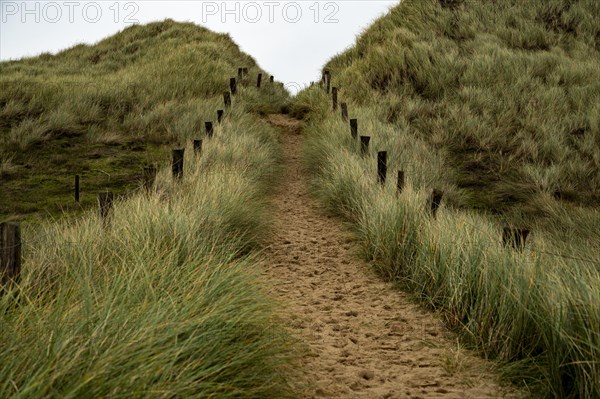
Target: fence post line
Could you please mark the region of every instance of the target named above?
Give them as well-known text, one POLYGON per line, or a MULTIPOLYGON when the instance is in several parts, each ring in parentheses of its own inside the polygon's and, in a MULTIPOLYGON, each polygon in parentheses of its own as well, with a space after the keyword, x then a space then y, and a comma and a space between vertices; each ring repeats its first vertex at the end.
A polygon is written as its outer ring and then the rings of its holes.
POLYGON ((503 246, 506 247, 510 245, 514 250, 523 251, 526 243, 526 240, 531 230, 525 229, 520 229, 516 228, 504 227, 502 236, 503 246))
POLYGON ((230 90, 232 95, 235 95, 237 92, 237 87, 236 78, 232 77, 231 79, 230 77, 230 90))
POLYGON ((107 220, 113 206, 113 202, 114 196, 113 192, 109 191, 105 191, 101 192, 98 192, 98 201, 99 205, 100 215, 103 220, 107 220))
POLYGON ((405 181, 404 171, 400 171, 399 169, 397 177, 397 192, 398 194, 402 193, 404 187, 405 181))
POLYGON ((176 179, 181 179, 183 176, 184 151, 184 150, 185 149, 173 149, 172 154, 172 169, 173 177, 176 179))
POLYGON ((369 144, 370 140, 370 136, 360 136, 361 150, 361 154, 365 155, 366 154, 368 153, 369 144))
POLYGON ((75 187, 74 192, 75 202, 78 206, 79 205, 80 199, 80 177, 79 175, 75 175, 75 187))
POLYGON ((231 106, 231 97, 229 92, 224 92, 223 94, 224 104, 225 108, 230 108, 231 106))
POLYGON ((6 287, 10 287, 10 285, 19 281, 22 263, 21 252, 21 231, 19 223, 11 223, 5 222, 0 224, 0 296, 6 287))
POLYGON ((350 123, 351 133, 353 139, 357 139, 358 135, 358 128, 357 119, 350 119, 350 123))
POLYGON ((208 121, 210 122, 205 122, 205 125, 206 135, 208 138, 212 138, 213 136, 214 131, 212 121, 208 121))
POLYGON ((443 193, 442 191, 437 189, 433 189, 429 201, 431 215, 434 219, 435 218, 443 197, 443 193))
POLYGON ((347 122, 348 120, 348 115, 347 104, 346 102, 342 102, 340 105, 341 109, 341 115, 344 122, 347 122))
POLYGON ((378 154, 377 162, 378 166, 378 181, 381 185, 385 185, 387 174, 387 151, 379 151, 378 154))
POLYGON ((155 165, 145 166, 144 169, 143 176, 144 186, 147 192, 150 192, 154 184, 155 179, 157 174, 157 169, 155 165))
POLYGON ((203 143, 202 139, 195 139, 193 142, 193 147, 195 155, 201 155, 202 149, 202 143, 203 143))
POLYGON ((217 111, 217 122, 220 124, 222 121, 224 111, 220 109, 218 110, 217 111))
POLYGON ((262 77, 262 73, 259 73, 257 77, 257 88, 260 88, 261 86, 262 77))
POLYGON ((335 111, 337 110, 338 94, 338 89, 337 87, 333 87, 332 90, 332 101, 333 111, 335 111))

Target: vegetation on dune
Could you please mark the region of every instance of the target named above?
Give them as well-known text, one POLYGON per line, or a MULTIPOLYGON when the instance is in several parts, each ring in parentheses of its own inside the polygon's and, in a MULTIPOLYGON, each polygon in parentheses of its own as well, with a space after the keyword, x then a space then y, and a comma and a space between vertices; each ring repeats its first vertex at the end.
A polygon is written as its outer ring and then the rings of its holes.
POLYGON ((298 94, 292 112, 304 118, 309 139, 306 150, 307 163, 315 175, 315 191, 335 211, 352 220, 362 238, 366 255, 382 275, 397 282, 443 313, 451 327, 455 327, 487 357, 501 360, 506 376, 530 387, 533 395, 576 398, 600 396, 600 213, 597 207, 600 184, 600 23, 600 3, 592 0, 518 1, 473 1, 405 0, 361 35, 354 47, 335 57, 324 67, 332 73, 332 85, 339 88, 339 102, 347 102, 351 118, 358 118, 359 134, 372 136, 370 152, 364 157, 338 113, 331 112, 331 99, 316 85, 298 94), (502 226, 528 227, 533 232, 523 253, 502 247, 502 226), (383 189, 376 184, 376 151, 388 150, 389 184, 383 189), (427 198, 433 187, 444 190, 444 203, 435 220, 424 210, 427 198), (408 183, 399 197, 390 181, 398 170, 404 170, 408 183))
POLYGON ((514 220, 522 220, 525 214, 538 218, 553 197, 575 205, 597 205, 600 196, 600 44, 599 2, 591 0, 529 1, 526 8, 523 2, 505 0, 497 2, 461 1, 408 1, 372 26, 357 42, 356 46, 331 60, 328 65, 344 95, 359 105, 381 102, 377 115, 400 131, 413 135, 442 157, 453 173, 443 179, 455 186, 452 200, 454 204, 494 211, 514 220))
MULTIPOLYGON (((227 35, 218 34, 192 24, 177 23, 168 20, 163 22, 131 27, 92 46, 79 45, 54 55, 45 54, 34 58, 0 63, 0 176, 5 194, 0 201, 0 218, 32 216, 58 215, 62 211, 75 211, 72 194, 74 174, 81 175, 84 207, 94 204, 96 191, 110 189, 121 194, 138 187, 144 165, 168 158, 171 147, 204 135, 204 121, 216 121, 216 110, 223 108, 221 95, 228 87, 230 77, 237 76, 237 67, 248 67, 252 77, 261 72, 252 58, 242 53, 227 35)), ((284 103, 287 95, 280 85, 265 85, 259 96, 247 87, 247 110, 257 112, 267 112, 284 103)))
MULTIPOLYGON (((293 396, 296 352, 298 347, 276 316, 278 308, 266 294, 254 250, 269 233, 266 193, 277 172, 278 150, 273 128, 254 114, 284 102, 286 94, 278 84, 258 90, 240 85, 222 124, 215 127, 214 138, 204 140, 201 157, 194 154, 190 141, 222 104, 222 93, 228 89, 228 77, 236 74, 238 65, 257 68, 225 38, 195 26, 169 22, 133 27, 92 47, 79 46, 57 55, 1 64, 3 86, 7 75, 21 82, 21 87, 13 85, 10 93, 2 92, 3 151, 17 159, 22 151, 50 157, 60 139, 71 144, 79 154, 76 165, 87 164, 85 142, 100 142, 108 137, 120 143, 174 143, 186 147, 183 180, 173 181, 169 164, 162 161, 154 188, 148 194, 139 189, 116 201, 109 221, 101 220, 95 208, 59 222, 23 223, 23 269, 20 282, 0 295, 0 397, 28 398, 109 397, 194 397, 244 398, 293 396), (93 89, 71 93, 50 90, 72 79, 94 83, 93 89)), ((18 165, 5 160, 3 168, 14 171, 14 179, 32 179, 18 165)), ((52 177, 55 171, 46 169, 31 172, 52 177)), ((15 185, 13 200, 21 194, 15 185)), ((136 171, 144 165, 134 164, 136 171)))

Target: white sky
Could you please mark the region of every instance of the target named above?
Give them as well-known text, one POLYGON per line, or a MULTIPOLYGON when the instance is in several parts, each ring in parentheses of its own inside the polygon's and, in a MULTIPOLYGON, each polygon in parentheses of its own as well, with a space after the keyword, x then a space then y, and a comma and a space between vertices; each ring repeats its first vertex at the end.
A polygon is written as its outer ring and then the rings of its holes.
POLYGON ((219 32, 228 32, 243 51, 254 57, 262 68, 274 75, 277 80, 285 83, 292 92, 313 80, 319 80, 319 71, 328 59, 352 45, 360 32, 399 1, 378 0, 314 1, 168 1, 164 0, 128 1, 14 1, 0 0, 0 60, 16 59, 46 52, 54 53, 79 43, 94 43, 123 29, 133 23, 145 23, 169 18, 179 21, 189 21, 219 32))

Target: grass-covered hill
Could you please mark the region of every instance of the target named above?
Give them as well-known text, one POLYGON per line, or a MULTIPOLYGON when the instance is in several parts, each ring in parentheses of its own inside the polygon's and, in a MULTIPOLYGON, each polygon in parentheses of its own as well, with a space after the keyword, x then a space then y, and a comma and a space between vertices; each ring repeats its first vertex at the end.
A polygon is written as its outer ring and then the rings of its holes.
MULTIPOLYGON (((327 65, 345 98, 359 105, 379 103, 378 117, 400 132, 413 136, 444 162, 441 168, 434 168, 423 178, 447 185, 452 194, 451 203, 501 214, 511 221, 545 216, 557 200, 566 206, 597 207, 600 197, 600 17, 600 3, 592 0, 469 1, 465 0, 415 1, 408 0, 371 26, 358 40, 354 47, 332 59, 327 65)), ((427 154, 422 154, 420 159, 402 159, 401 162, 426 162, 427 154)))
MULTIPOLYGON (((260 71, 252 57, 242 53, 228 35, 218 34, 201 27, 167 20, 163 22, 131 27, 94 45, 79 45, 54 55, 45 54, 32 58, 0 63, 0 176, 3 194, 0 200, 0 218, 21 218, 31 214, 43 215, 72 210, 74 175, 81 174, 82 205, 91 205, 95 200, 95 191, 107 189, 123 193, 138 186, 144 164, 166 159, 172 146, 203 134, 205 121, 216 121, 216 110, 222 108, 222 92, 228 89, 229 78, 237 76, 238 67, 249 67, 249 81, 260 71)), ((285 95, 280 85, 265 87, 272 96, 260 106, 265 110, 285 95)))
POLYGON ((384 276, 396 279, 447 315, 450 325, 460 327, 468 341, 477 345, 485 355, 508 362, 507 373, 532 387, 534 393, 558 397, 600 397, 600 208, 600 2, 593 0, 404 0, 357 38, 356 45, 331 59, 324 68, 331 72, 333 87, 339 88, 339 102, 348 102, 350 118, 358 118, 359 135, 371 136, 370 154, 362 157, 338 111, 332 112, 331 99, 316 85, 299 94, 293 111, 304 117, 311 139, 305 154, 316 175, 315 190, 334 209, 354 221, 363 238, 365 253, 384 276), (502 229, 506 226, 531 229, 524 253, 502 248, 502 229), (384 191, 376 184, 376 151, 388 151, 388 183, 384 191), (425 213, 426 200, 434 187, 445 193, 437 220, 425 213), (405 171, 407 186, 399 197, 395 192, 396 171, 405 171))
POLYGON ((259 89, 243 82, 211 139, 204 136, 204 121, 216 120, 216 110, 223 108, 222 95, 240 66, 257 73, 259 68, 226 37, 195 26, 167 21, 143 26, 134 26, 92 47, 79 46, 59 54, 0 64, 2 140, 2 215, 50 209, 53 198, 58 208, 71 199, 72 175, 81 170, 84 199, 96 200, 92 188, 123 189, 129 181, 137 188, 136 177, 146 161, 160 161, 156 182, 150 191, 134 190, 116 200, 109 217, 102 221, 95 206, 56 221, 26 219, 21 223, 23 259, 20 279, 0 288, 0 398, 240 398, 293 397, 296 346, 276 315, 280 311, 268 295, 254 250, 268 236, 267 192, 277 170, 278 144, 274 129, 255 113, 283 103, 287 96, 280 84, 266 85, 259 89), (169 150, 175 146, 185 148, 184 176, 175 180, 169 164, 169 150), (101 169, 111 174, 110 183, 93 176, 93 169, 101 169), (202 154, 194 154, 191 138, 203 138, 202 154), (20 209, 22 202, 32 208, 20 209))

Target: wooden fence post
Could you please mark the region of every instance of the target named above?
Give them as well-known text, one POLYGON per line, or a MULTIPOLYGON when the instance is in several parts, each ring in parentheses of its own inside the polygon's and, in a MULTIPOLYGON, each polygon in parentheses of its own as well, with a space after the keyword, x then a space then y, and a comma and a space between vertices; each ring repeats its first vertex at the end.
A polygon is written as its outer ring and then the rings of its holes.
POLYGON ((222 122, 223 115, 224 111, 222 110, 217 110, 217 120, 219 124, 222 122))
POLYGON ((75 193, 74 191, 75 202, 78 206, 79 205, 80 199, 80 177, 79 175, 75 175, 75 193))
POLYGON ((173 177, 177 179, 181 179, 183 176, 184 151, 184 150, 185 149, 173 149, 172 154, 172 169, 173 177))
POLYGON ((224 104, 225 108, 230 108, 231 106, 231 97, 229 92, 224 92, 223 95, 224 100, 224 104))
POLYGON ((434 189, 433 190, 429 200, 430 210, 432 217, 436 217, 437 210, 438 210, 442 200, 443 194, 442 190, 434 189))
POLYGON ((385 185, 387 174, 387 151, 379 151, 378 154, 378 181, 381 185, 385 185))
POLYGON ((144 169, 143 176, 144 186, 147 192, 151 191, 152 188, 157 174, 157 169, 155 165, 145 166, 144 169))
POLYGON ((194 153, 197 155, 201 155, 202 149, 202 143, 203 143, 202 139, 197 139, 193 141, 193 145, 194 153))
POLYGON ((239 82, 240 80, 241 82, 243 75, 243 68, 238 68, 237 74, 239 82))
POLYGON ((516 228, 504 227, 503 232, 502 238, 504 247, 510 246, 514 249, 521 251, 525 248, 526 240, 531 230, 525 229, 520 229, 516 228))
POLYGON ((327 95, 330 91, 330 81, 331 77, 330 72, 329 70, 325 70, 324 73, 324 81, 327 95))
POLYGON ((98 192, 98 201, 99 205, 100 215, 103 220, 106 220, 110 214, 111 208, 112 210, 114 196, 113 192, 109 191, 103 192, 98 192))
POLYGON ((259 73, 257 77, 257 88, 260 88, 261 87, 262 73, 259 73))
POLYGON ((237 87, 236 78, 232 77, 231 79, 230 77, 230 90, 232 95, 235 95, 237 92, 237 87))
POLYGON ((273 83, 274 81, 274 77, 272 74, 270 77, 270 83, 273 83))
POLYGON ((332 90, 332 101, 333 111, 335 111, 337 110, 338 96, 338 89, 337 87, 333 87, 332 90))
POLYGON ((340 106, 341 106, 341 115, 344 122, 347 122, 348 120, 348 116, 347 103, 343 102, 342 102, 340 106))
POLYGON ((358 130, 357 119, 350 119, 350 125, 352 138, 355 139, 358 137, 358 130))
POLYGON ((362 155, 367 154, 370 140, 370 136, 360 136, 361 150, 362 155))
POLYGON ((208 138, 212 138, 213 136, 214 131, 212 122, 210 120, 209 122, 205 122, 205 125, 206 135, 208 138))
POLYGON ((405 181, 404 171, 398 171, 397 180, 397 192, 398 194, 402 193, 404 187, 405 181))
POLYGON ((21 234, 20 225, 17 223, 0 223, 0 295, 5 287, 10 287, 10 285, 19 281, 21 268, 21 234))

